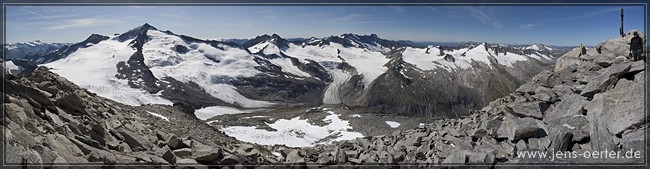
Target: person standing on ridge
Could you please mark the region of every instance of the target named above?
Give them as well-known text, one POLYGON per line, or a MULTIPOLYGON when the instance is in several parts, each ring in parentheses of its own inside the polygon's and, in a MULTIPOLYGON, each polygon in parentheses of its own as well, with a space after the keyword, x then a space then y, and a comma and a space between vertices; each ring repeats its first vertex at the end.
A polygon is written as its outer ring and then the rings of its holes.
POLYGON ((639 37, 638 32, 634 32, 633 35, 635 35, 631 38, 630 47, 630 51, 633 57, 634 61, 637 61, 641 59, 641 54, 643 51, 643 42, 642 38, 639 37))

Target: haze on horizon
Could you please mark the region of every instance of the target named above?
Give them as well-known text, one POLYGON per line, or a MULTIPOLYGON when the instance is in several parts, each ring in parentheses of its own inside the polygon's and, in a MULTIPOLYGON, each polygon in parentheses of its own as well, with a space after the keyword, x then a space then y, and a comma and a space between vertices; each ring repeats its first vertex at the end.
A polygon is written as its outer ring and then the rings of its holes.
POLYGON ((620 24, 620 9, 625 8, 625 32, 632 29, 643 30, 645 18, 643 6, 18 6, 6 5, 6 43, 25 42, 39 40, 46 42, 80 42, 93 33, 108 35, 125 32, 146 22, 161 30, 169 30, 175 33, 205 39, 252 38, 259 35, 276 33, 284 38, 295 38, 324 37, 352 33, 363 35, 376 34, 385 39, 398 40, 448 42, 468 41, 523 44, 540 43, 554 45, 575 46, 580 44, 594 45, 604 40, 617 36, 620 24))

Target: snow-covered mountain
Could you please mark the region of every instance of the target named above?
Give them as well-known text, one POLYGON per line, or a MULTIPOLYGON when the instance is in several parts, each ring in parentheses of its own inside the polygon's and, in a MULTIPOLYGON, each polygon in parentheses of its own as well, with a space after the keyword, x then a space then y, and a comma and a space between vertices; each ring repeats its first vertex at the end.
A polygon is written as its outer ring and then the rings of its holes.
POLYGON ((221 41, 203 40, 159 30, 148 24, 143 25, 116 36, 92 35, 84 41, 59 50, 43 58, 50 58, 44 66, 51 67, 52 71, 97 94, 123 103, 134 105, 155 103, 166 104, 182 102, 191 106, 203 115, 228 113, 211 111, 239 111, 244 108, 259 108, 299 104, 315 105, 326 104, 343 104, 349 106, 369 107, 385 113, 436 116, 462 113, 469 108, 478 108, 489 101, 513 90, 526 79, 539 72, 542 67, 553 62, 554 55, 540 50, 522 50, 517 48, 484 43, 476 43, 451 47, 438 46, 416 47, 402 42, 383 39, 374 34, 370 35, 346 34, 321 38, 297 39, 287 40, 275 34, 259 36, 241 44, 221 41))
POLYGON ((6 44, 4 48, 5 52, 5 56, 7 60, 14 59, 21 59, 27 57, 39 55, 45 55, 55 51, 69 44, 70 43, 46 43, 36 40, 35 41, 23 43, 16 43, 6 44))

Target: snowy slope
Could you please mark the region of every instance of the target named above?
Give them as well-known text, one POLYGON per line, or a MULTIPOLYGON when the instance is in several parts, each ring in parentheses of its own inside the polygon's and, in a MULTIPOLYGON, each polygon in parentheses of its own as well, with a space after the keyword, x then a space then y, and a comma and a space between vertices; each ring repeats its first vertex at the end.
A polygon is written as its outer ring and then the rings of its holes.
POLYGON ((133 88, 129 87, 126 80, 121 80, 116 78, 117 70, 115 66, 118 62, 128 60, 131 55, 137 51, 127 45, 130 41, 120 42, 114 38, 101 42, 88 47, 79 49, 65 58, 49 63, 42 65, 53 69, 51 71, 65 77, 72 82, 92 92, 104 97, 129 105, 154 104, 167 104, 171 106, 172 102, 162 98, 157 94, 150 94, 143 90, 133 88))
POLYGON ((253 60, 253 56, 248 54, 245 50, 229 47, 224 45, 218 46, 225 50, 219 49, 204 43, 194 43, 188 44, 179 37, 155 30, 149 30, 147 33, 151 40, 147 41, 143 46, 143 54, 145 59, 145 63, 156 77, 160 78, 165 77, 171 77, 184 83, 193 82, 197 84, 210 95, 223 100, 229 103, 235 103, 245 107, 265 107, 274 104, 269 102, 248 99, 237 92, 235 87, 227 83, 228 79, 240 77, 250 77, 260 72, 253 67, 257 65, 253 60), (190 50, 183 54, 177 52, 173 50, 176 45, 184 46, 190 50), (212 60, 220 60, 218 63, 212 60))

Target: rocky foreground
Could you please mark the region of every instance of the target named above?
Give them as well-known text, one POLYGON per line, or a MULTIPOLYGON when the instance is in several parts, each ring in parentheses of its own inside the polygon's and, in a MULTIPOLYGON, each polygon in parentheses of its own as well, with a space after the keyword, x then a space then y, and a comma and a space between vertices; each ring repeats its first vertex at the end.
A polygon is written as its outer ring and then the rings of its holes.
POLYGON ((453 119, 440 120, 412 130, 397 131, 391 134, 360 138, 307 148, 297 149, 280 146, 263 146, 241 142, 229 137, 194 117, 192 109, 188 106, 178 104, 173 106, 149 105, 136 107, 128 106, 100 97, 81 88, 42 67, 25 77, 17 78, 3 77, 4 95, 3 139, 6 165, 35 165, 39 168, 60 165, 69 165, 73 168, 89 165, 148 165, 199 168, 216 165, 229 167, 260 166, 271 164, 317 167, 336 165, 367 165, 393 167, 400 166, 479 165, 487 167, 512 163, 577 164, 592 163, 643 164, 646 157, 645 133, 647 128, 647 117, 644 111, 645 61, 634 62, 626 58, 629 36, 610 40, 580 55, 579 48, 560 57, 554 70, 544 71, 509 95, 491 102, 481 110, 475 111, 469 116, 453 119), (518 157, 525 150, 548 152, 563 151, 574 151, 579 154, 588 151, 640 151, 641 158, 563 158, 547 159, 518 157), (164 115, 169 119, 159 118, 151 113, 164 115))

